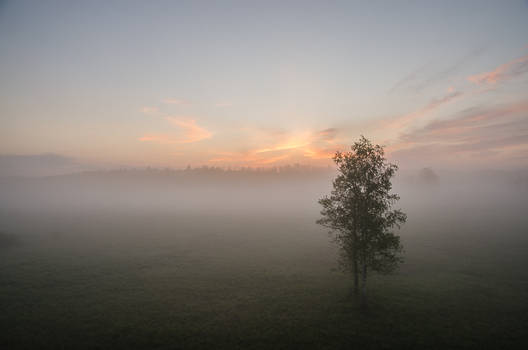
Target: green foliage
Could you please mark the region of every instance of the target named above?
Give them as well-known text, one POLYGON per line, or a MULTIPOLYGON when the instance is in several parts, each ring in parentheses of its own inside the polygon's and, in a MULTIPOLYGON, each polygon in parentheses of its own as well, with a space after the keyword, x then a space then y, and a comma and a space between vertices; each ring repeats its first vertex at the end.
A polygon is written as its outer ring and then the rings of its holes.
POLYGON ((384 156, 383 147, 372 144, 369 140, 362 136, 359 141, 353 144, 349 153, 337 152, 333 158, 338 168, 339 173, 333 182, 333 189, 330 195, 318 200, 322 207, 321 213, 322 217, 316 222, 330 229, 341 250, 341 265, 347 269, 351 268, 357 274, 357 265, 360 264, 364 270, 368 269, 380 273, 391 273, 402 260, 400 255, 402 248, 399 237, 390 230, 395 227, 399 228, 406 220, 406 215, 400 210, 391 209, 400 196, 390 192, 392 188, 391 179, 397 170, 397 165, 388 163, 384 156))

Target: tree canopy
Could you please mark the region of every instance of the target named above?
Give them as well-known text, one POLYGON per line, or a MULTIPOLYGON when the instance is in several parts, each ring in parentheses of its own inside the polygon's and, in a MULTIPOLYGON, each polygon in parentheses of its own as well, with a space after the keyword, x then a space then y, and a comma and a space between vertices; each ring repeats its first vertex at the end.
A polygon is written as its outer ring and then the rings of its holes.
POLYGON ((388 163, 384 155, 383 146, 374 145, 362 135, 360 140, 353 144, 350 152, 336 152, 333 158, 338 168, 338 174, 333 183, 333 189, 329 195, 322 198, 318 201, 322 205, 321 218, 316 222, 330 229, 341 250, 341 266, 352 271, 354 276, 354 292, 358 293, 358 282, 360 273, 363 281, 362 289, 363 301, 366 296, 366 284, 368 271, 387 273, 394 271, 402 260, 401 256, 402 248, 400 237, 391 230, 395 227, 399 228, 406 220, 406 216, 401 210, 391 208, 399 199, 399 195, 391 193, 392 185, 391 180, 398 168, 395 164, 388 163))

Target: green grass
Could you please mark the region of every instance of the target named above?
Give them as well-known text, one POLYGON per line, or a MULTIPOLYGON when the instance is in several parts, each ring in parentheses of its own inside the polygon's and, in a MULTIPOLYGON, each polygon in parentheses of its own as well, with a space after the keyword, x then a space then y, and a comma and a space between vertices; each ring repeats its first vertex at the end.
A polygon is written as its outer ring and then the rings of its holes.
POLYGON ((92 214, 87 216, 68 216, 46 221, 33 217, 31 223, 22 220, 10 226, 10 231, 19 230, 21 238, 0 250, 0 348, 5 349, 108 349, 193 349, 262 349, 300 348, 341 349, 361 348, 384 349, 525 348, 528 344, 528 281, 526 243, 521 231, 496 236, 492 227, 464 235, 454 231, 446 233, 424 221, 409 225, 403 233, 406 262, 396 275, 376 276, 369 280, 369 309, 364 313, 350 294, 351 279, 336 270, 335 250, 325 233, 306 217, 275 218, 221 215, 204 217, 157 214, 92 214))

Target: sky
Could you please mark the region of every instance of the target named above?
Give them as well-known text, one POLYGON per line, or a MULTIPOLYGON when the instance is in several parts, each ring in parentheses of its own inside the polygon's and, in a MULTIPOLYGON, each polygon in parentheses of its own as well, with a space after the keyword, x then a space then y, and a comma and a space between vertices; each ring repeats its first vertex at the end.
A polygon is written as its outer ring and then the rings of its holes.
POLYGON ((345 150, 362 135, 386 147, 388 158, 405 167, 514 169, 528 167, 528 1, 214 1, 0 1, 0 152, 1 156, 51 154, 72 158, 86 163, 113 166, 145 166, 181 168, 186 166, 265 167, 296 163, 319 166, 332 164, 331 155, 337 150, 345 150))

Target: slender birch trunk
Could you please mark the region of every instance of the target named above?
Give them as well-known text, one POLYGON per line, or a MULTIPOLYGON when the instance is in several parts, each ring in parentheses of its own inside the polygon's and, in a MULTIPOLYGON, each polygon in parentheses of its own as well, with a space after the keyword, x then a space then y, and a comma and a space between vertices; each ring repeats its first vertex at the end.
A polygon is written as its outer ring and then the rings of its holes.
POLYGON ((362 276, 362 280, 361 303, 364 308, 366 308, 367 304, 367 267, 366 263, 363 263, 362 276))
POLYGON ((357 249, 354 245, 353 252, 353 266, 354 282, 354 286, 353 293, 355 296, 359 295, 359 273, 358 258, 357 249))
POLYGON ((354 211, 355 217, 353 223, 353 230, 352 234, 353 240, 353 248, 352 250, 353 254, 352 259, 353 257, 353 263, 354 283, 354 288, 353 292, 356 297, 359 295, 359 276, 360 270, 359 272, 358 257, 358 250, 357 246, 358 242, 357 225, 357 204, 355 204, 354 207, 354 211))

